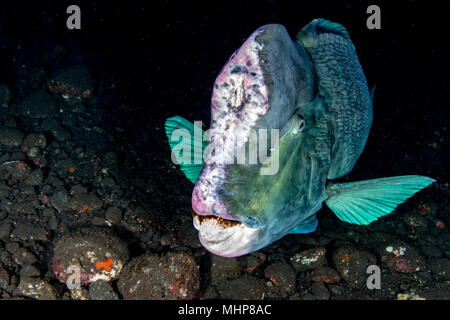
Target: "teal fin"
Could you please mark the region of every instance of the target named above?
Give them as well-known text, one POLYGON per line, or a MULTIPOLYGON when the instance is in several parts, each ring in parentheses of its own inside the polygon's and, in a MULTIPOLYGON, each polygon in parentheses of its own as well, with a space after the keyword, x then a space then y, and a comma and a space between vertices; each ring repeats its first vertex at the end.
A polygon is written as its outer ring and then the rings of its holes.
POLYGON ((336 215, 341 220, 349 223, 361 225, 367 225, 381 217, 391 213, 400 204, 405 201, 417 192, 435 182, 435 180, 424 176, 410 175, 408 176, 401 176, 368 180, 358 182, 331 184, 327 187, 327 191, 329 198, 325 201, 328 206, 336 215))
POLYGON ((304 234, 314 232, 317 228, 318 224, 318 221, 315 214, 312 216, 303 221, 292 230, 288 233, 291 234, 304 234))
POLYGON ((205 133, 202 129, 194 126, 194 124, 179 116, 176 116, 165 120, 165 130, 172 152, 172 158, 175 157, 177 163, 180 164, 182 172, 192 183, 196 182, 201 172, 203 165, 203 151, 206 147, 208 142, 202 140, 205 133), (200 141, 195 141, 195 132, 199 137, 200 141), (189 154, 184 154, 185 151, 189 154))

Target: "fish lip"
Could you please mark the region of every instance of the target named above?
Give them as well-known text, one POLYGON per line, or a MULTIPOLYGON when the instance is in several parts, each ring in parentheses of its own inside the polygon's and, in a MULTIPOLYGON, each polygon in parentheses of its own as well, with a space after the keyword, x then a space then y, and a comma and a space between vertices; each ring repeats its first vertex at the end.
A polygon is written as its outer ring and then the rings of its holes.
POLYGON ((243 255, 251 251, 252 250, 253 242, 257 237, 260 231, 261 227, 253 228, 248 227, 242 222, 234 220, 228 220, 212 215, 206 217, 202 215, 199 215, 192 211, 194 227, 199 231, 199 239, 202 245, 209 251, 217 255, 228 257, 233 257, 243 255))

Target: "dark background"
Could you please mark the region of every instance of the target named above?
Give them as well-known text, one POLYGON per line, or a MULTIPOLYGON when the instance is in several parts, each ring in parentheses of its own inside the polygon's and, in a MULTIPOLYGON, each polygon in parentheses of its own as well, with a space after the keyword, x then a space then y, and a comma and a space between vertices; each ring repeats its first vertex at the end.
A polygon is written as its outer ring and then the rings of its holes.
POLYGON ((192 120, 200 119, 209 124, 210 95, 215 78, 229 57, 256 28, 267 23, 279 23, 284 25, 293 37, 304 26, 314 18, 321 17, 341 23, 347 28, 354 43, 370 87, 376 84, 373 125, 366 149, 348 179, 362 179, 403 174, 426 174, 438 179, 442 183, 448 182, 449 145, 448 140, 449 77, 447 42, 449 38, 447 17, 450 11, 449 1, 243 1, 105 1, 44 1, 3 3, 0 15, 0 81, 14 89, 18 80, 17 69, 20 65, 42 64, 42 53, 61 45, 67 50, 59 58, 44 63, 48 73, 71 64, 87 64, 95 74, 98 89, 95 93, 107 101, 105 121, 112 127, 119 126, 127 129, 121 134, 122 144, 137 142, 135 151, 142 167, 153 171, 152 156, 161 152, 169 158, 168 149, 162 129, 165 118, 178 114, 192 120), (68 30, 66 26, 66 7, 71 4, 80 5, 82 15, 82 30, 68 30), (367 30, 366 25, 366 9, 372 3, 381 7, 382 30, 367 30), (105 82, 114 83, 114 88, 106 89, 105 82))

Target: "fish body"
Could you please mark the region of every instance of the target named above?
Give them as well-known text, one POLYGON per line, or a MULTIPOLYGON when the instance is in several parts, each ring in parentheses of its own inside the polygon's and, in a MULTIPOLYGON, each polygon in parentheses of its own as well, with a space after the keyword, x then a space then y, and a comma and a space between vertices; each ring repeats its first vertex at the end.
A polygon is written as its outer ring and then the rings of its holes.
POLYGON ((192 195, 193 220, 203 246, 213 253, 227 257, 238 256, 260 249, 288 234, 313 232, 317 227, 316 213, 325 202, 342 221, 363 225, 368 224, 393 211, 397 205, 435 180, 421 176, 407 176, 377 179, 343 184, 334 184, 328 181, 343 176, 352 170, 366 143, 372 122, 372 101, 364 74, 349 36, 344 26, 322 19, 316 19, 302 29, 294 42, 283 26, 276 24, 266 25, 256 30, 232 56, 222 69, 214 84, 211 102, 211 127, 206 133, 179 116, 166 119, 166 132, 173 152, 180 144, 178 137, 187 138, 198 130, 209 140, 211 148, 202 141, 189 142, 182 154, 198 156, 201 152, 204 160, 199 163, 184 161, 180 166, 188 178, 195 183, 192 195))

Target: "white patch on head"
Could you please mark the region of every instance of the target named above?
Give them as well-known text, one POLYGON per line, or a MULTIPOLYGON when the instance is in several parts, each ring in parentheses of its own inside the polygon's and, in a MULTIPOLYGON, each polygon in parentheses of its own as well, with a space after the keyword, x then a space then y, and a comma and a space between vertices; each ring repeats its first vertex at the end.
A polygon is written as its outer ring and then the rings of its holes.
POLYGON ((210 142, 216 144, 218 152, 211 152, 205 156, 205 166, 196 184, 192 198, 193 209, 199 214, 215 214, 227 219, 231 218, 224 205, 218 199, 217 190, 222 186, 225 176, 225 166, 236 162, 235 158, 239 149, 243 147, 249 139, 251 130, 256 124, 262 115, 266 114, 269 108, 267 88, 265 84, 259 54, 264 47, 254 39, 264 31, 264 27, 260 27, 248 38, 237 52, 233 54, 216 79, 212 96, 211 117, 211 128, 208 132, 210 138, 210 142))

